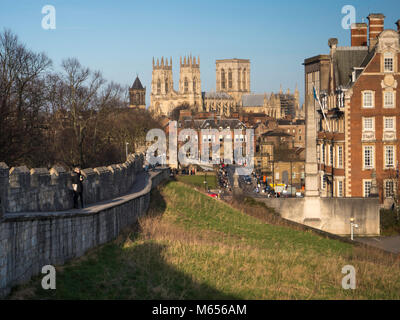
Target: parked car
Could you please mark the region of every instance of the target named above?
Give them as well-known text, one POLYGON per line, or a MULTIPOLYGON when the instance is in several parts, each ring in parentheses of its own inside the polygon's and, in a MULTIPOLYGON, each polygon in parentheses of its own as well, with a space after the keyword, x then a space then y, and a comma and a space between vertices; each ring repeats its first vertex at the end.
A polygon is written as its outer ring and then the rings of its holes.
POLYGON ((208 193, 208 196, 215 198, 218 198, 218 194, 214 193, 208 193))

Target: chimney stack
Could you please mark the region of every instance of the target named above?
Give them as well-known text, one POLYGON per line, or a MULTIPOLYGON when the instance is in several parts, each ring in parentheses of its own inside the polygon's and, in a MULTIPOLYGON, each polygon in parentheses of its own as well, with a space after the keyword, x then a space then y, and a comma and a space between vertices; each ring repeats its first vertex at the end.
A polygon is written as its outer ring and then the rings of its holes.
POLYGON ((368 16, 369 24, 369 46, 371 50, 375 45, 376 45, 379 34, 383 31, 384 31, 384 22, 385 16, 382 14, 371 14, 368 16))
POLYGON ((357 46, 367 46, 368 44, 368 35, 367 24, 365 23, 355 23, 351 25, 351 45, 352 47, 357 46))

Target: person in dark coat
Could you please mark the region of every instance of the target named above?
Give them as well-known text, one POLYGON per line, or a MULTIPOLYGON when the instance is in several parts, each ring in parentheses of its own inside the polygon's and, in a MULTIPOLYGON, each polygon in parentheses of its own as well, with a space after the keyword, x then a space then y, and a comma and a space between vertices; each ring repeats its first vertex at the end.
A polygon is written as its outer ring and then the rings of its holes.
POLYGON ((72 185, 74 194, 73 198, 74 204, 74 208, 77 209, 79 208, 78 199, 79 198, 80 198, 81 208, 84 208, 83 199, 83 185, 82 180, 83 182, 83 175, 81 174, 80 167, 79 169, 78 167, 74 169, 74 173, 72 177, 72 185))

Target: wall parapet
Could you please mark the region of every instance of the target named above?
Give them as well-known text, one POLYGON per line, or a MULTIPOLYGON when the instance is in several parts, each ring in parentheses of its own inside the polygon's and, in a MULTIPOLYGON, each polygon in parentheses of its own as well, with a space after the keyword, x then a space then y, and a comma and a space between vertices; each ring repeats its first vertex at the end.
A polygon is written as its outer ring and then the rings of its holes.
MULTIPOLYGON (((29 170, 26 166, 15 167, 9 168, 4 162, 0 162, 0 201, 4 212, 28 212, 59 211, 68 210, 73 208, 73 194, 71 182, 72 173, 60 166, 54 166, 49 170, 46 168, 34 168, 29 170)), ((125 162, 120 164, 111 165, 107 167, 89 168, 83 169, 82 173, 85 178, 83 182, 84 191, 83 196, 85 205, 114 198, 128 192, 134 183, 137 173, 142 170, 144 161, 144 154, 130 154, 125 162)))

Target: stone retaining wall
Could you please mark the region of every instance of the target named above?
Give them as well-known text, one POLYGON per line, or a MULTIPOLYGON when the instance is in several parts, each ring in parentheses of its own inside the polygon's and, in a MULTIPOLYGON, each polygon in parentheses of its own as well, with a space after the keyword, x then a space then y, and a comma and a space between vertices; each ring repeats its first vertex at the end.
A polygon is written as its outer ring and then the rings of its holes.
POLYGON ((63 264, 69 260, 84 255, 87 250, 108 242, 116 238, 121 230, 137 221, 138 217, 146 213, 149 205, 151 189, 169 177, 169 169, 160 169, 149 178, 145 187, 142 191, 126 195, 108 203, 104 203, 91 210, 87 209, 80 211, 74 210, 61 212, 37 213, 6 213, 0 223, 0 297, 6 296, 13 286, 29 281, 31 277, 40 273, 43 266, 48 265, 58 265, 63 264))
POLYGON ((308 225, 321 230, 338 235, 347 236, 350 234, 350 218, 354 218, 354 222, 358 224, 358 228, 354 229, 355 236, 376 236, 380 234, 380 206, 378 198, 321 198, 317 197, 311 198, 256 198, 275 210, 280 213, 283 218, 299 223, 308 225), (317 212, 317 215, 313 215, 312 212, 317 212))

